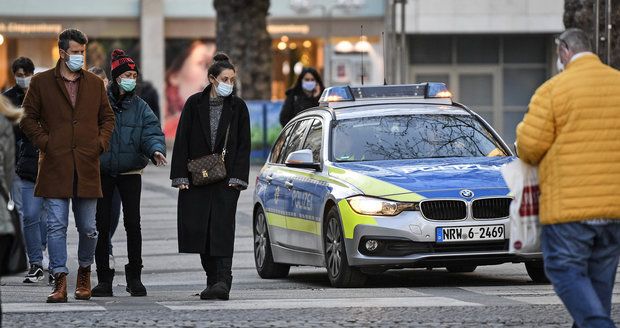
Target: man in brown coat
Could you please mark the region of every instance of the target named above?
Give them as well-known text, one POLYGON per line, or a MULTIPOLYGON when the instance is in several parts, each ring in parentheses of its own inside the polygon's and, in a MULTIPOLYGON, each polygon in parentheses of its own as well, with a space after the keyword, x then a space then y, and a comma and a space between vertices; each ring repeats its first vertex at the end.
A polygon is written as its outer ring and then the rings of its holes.
POLYGON ((48 219, 48 248, 50 259, 50 272, 55 276, 55 287, 46 302, 54 303, 67 301, 67 262, 66 239, 70 199, 79 235, 78 256, 79 265, 75 299, 89 299, 91 295, 90 288, 90 267, 93 262, 97 238, 95 218, 97 199, 102 196, 99 167, 99 155, 107 150, 114 125, 114 114, 110 107, 102 80, 94 74, 82 69, 87 41, 86 35, 77 29, 69 29, 60 33, 58 41, 60 59, 54 68, 36 75, 32 79, 23 105, 26 115, 20 125, 25 134, 40 149, 39 170, 35 188, 35 195, 44 198, 44 206, 48 219))

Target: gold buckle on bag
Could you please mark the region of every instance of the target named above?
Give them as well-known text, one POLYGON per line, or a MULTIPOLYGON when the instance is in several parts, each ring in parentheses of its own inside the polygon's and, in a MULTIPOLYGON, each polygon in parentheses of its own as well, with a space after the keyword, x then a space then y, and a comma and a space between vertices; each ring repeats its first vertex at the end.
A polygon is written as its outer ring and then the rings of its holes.
POLYGON ((209 174, 208 176, 208 172, 207 170, 203 170, 202 173, 202 177, 204 178, 208 178, 209 174))

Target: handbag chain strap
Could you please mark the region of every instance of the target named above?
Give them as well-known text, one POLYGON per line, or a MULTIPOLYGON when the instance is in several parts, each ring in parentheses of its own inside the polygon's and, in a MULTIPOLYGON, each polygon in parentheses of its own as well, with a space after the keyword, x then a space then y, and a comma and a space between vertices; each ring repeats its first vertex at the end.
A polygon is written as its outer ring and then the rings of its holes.
POLYGON ((227 152, 227 145, 229 136, 230 128, 230 123, 229 121, 226 132, 224 145, 223 150, 221 156, 222 161, 224 161, 224 158, 227 152))

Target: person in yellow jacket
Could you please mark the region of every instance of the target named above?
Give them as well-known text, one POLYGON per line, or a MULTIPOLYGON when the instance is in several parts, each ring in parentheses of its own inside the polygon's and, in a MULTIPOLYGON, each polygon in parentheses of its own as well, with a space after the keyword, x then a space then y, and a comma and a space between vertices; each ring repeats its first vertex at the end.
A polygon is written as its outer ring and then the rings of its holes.
POLYGON ((538 166, 541 192, 540 201, 540 219, 542 226, 541 242, 546 274, 578 327, 615 327, 610 317, 612 292, 620 254, 620 72, 602 63, 596 55, 592 53, 589 38, 581 29, 568 29, 556 39, 559 73, 537 89, 530 102, 528 112, 517 128, 517 149, 519 157, 527 163, 538 166))

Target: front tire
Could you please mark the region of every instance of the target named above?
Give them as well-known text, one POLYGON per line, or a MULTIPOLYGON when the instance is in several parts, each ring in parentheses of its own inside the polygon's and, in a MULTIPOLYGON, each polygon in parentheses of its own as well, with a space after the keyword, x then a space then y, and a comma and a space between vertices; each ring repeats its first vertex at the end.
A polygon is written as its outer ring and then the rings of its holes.
POLYGON ((346 249, 338 211, 333 206, 328 213, 326 220, 327 223, 325 227, 324 240, 325 264, 330 282, 333 287, 339 287, 346 288, 363 286, 367 278, 359 269, 349 266, 347 258, 346 249))
POLYGON ((548 283, 550 282, 545 273, 544 268, 544 262, 542 261, 535 261, 531 262, 525 262, 526 271, 534 283, 548 283))
POLYGON ((282 264, 274 262, 271 247, 267 226, 267 222, 265 214, 262 208, 258 208, 255 214, 253 227, 254 243, 254 256, 256 269, 259 276, 264 279, 270 279, 283 278, 287 276, 290 269, 290 265, 282 264))

